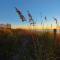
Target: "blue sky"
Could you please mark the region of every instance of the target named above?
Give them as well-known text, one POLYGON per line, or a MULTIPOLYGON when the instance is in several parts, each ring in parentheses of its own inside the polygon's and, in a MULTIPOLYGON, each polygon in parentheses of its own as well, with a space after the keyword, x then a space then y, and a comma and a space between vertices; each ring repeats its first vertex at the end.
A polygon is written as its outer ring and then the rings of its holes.
POLYGON ((18 15, 17 15, 14 7, 18 7, 17 8, 22 10, 22 12, 28 21, 27 10, 29 10, 32 15, 35 21, 37 18, 37 22, 35 23, 40 24, 42 19, 41 18, 40 16, 42 15, 43 17, 46 16, 47 16, 48 22, 48 24, 52 24, 50 23, 54 24, 53 21, 52 17, 56 17, 60 23, 59 19, 60 21, 60 0, 0 0, 0 23, 9 23, 15 26, 16 26, 20 25, 18 26, 23 25, 27 25, 28 23, 26 22, 21 23, 23 22, 21 22, 18 15), (26 24, 26 23, 27 23, 27 24, 26 24))

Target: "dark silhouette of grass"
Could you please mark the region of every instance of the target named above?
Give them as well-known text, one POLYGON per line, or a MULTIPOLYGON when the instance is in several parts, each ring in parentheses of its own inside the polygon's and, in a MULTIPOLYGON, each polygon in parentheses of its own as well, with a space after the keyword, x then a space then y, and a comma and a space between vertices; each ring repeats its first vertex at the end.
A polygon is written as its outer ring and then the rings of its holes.
MULTIPOLYGON (((60 45, 58 43, 60 42, 58 42, 60 39, 58 34, 57 38, 57 43, 56 41, 57 44, 55 48, 54 43, 54 38, 53 33, 49 32, 48 31, 43 33, 37 32, 32 32, 27 30, 19 29, 7 29, 5 30, 0 30, 0 60, 55 60, 56 58, 55 57, 59 57, 60 55, 59 56, 60 52, 60 45)), ((58 60, 59 58, 56 59, 58 60)))

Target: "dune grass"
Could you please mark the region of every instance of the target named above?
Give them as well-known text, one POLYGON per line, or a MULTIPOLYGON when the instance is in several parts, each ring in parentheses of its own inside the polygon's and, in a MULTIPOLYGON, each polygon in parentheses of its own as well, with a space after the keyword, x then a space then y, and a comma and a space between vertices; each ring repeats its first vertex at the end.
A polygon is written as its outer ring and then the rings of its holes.
POLYGON ((60 45, 57 45, 57 47, 54 46, 54 37, 53 33, 48 32, 40 33, 40 31, 38 35, 38 32, 30 32, 25 30, 17 29, 9 29, 7 30, 0 30, 0 60, 55 60, 56 58, 54 57, 58 57, 60 52, 59 53, 60 47, 60 45))

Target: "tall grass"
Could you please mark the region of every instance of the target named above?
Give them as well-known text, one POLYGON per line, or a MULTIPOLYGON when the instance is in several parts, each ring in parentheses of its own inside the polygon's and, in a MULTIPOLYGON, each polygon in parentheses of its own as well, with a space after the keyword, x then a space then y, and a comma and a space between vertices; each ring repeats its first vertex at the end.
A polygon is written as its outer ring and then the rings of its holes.
POLYGON ((16 30, 18 29, 15 30, 11 29, 13 30, 8 30, 7 33, 5 29, 5 31, 1 30, 0 33, 0 60, 4 58, 4 59, 8 60, 12 60, 10 59, 15 60, 15 59, 18 60, 55 60, 56 55, 57 56, 56 52, 57 53, 55 48, 54 45, 54 34, 49 32, 39 33, 41 32, 31 32, 23 30, 16 30), (2 33, 3 31, 3 35, 2 33))

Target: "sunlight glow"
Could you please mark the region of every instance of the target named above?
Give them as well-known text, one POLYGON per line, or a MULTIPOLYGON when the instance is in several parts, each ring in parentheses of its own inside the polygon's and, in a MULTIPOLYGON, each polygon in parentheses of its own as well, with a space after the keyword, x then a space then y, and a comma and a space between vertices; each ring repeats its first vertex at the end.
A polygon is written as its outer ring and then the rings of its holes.
POLYGON ((45 27, 39 26, 15 26, 11 28, 18 29, 24 29, 31 30, 29 29, 34 30, 32 29, 36 30, 47 29, 56 29, 54 28, 59 29, 60 29, 60 27, 55 28, 57 27, 56 26, 50 27, 52 26, 43 26, 45 27))

